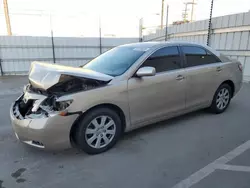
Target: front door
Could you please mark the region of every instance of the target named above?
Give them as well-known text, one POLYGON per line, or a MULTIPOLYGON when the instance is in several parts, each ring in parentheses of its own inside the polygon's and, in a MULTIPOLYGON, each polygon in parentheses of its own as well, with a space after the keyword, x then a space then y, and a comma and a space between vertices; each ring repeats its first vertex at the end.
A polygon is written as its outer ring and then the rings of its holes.
POLYGON ((131 121, 132 125, 137 125, 147 121, 153 122, 156 120, 163 119, 168 115, 176 112, 185 108, 185 87, 186 89, 185 71, 182 66, 180 55, 178 48, 179 47, 173 46, 162 48, 153 53, 140 67, 148 66, 156 68, 156 76, 140 77, 133 77, 129 79, 128 84, 128 92, 130 111, 131 121))

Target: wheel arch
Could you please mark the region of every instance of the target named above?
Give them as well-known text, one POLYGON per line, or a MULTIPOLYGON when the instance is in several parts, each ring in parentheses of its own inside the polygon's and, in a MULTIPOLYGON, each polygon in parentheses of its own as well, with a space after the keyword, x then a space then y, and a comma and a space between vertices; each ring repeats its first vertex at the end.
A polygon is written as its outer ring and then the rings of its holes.
POLYGON ((234 96, 235 90, 235 85, 233 81, 231 80, 227 80, 223 82, 222 81, 221 86, 223 84, 227 84, 231 87, 232 91, 232 98, 234 96))
POLYGON ((114 104, 108 103, 102 103, 104 104, 99 104, 90 108, 86 111, 80 115, 79 116, 75 121, 71 127, 70 132, 70 136, 69 134, 71 144, 74 146, 75 146, 75 140, 74 136, 75 136, 74 134, 77 127, 77 122, 81 120, 86 114, 92 110, 99 108, 106 107, 104 108, 108 108, 113 110, 118 114, 121 119, 122 123, 122 131, 124 132, 126 128, 126 118, 125 114, 122 109, 118 106, 114 104))

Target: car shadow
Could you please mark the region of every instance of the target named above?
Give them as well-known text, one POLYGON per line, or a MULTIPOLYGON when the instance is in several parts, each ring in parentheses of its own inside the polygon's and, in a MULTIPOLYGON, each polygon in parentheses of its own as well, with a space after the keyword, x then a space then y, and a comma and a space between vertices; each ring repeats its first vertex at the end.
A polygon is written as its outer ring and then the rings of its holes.
MULTIPOLYGON (((210 113, 206 111, 208 110, 200 110, 189 113, 176 117, 166 120, 151 124, 148 125, 134 130, 129 132, 125 133, 114 148, 104 153, 108 154, 109 153, 114 153, 118 150, 120 152, 123 148, 127 141, 136 141, 141 139, 139 138, 150 133, 153 133, 159 131, 163 129, 165 130, 170 128, 174 126, 184 126, 183 122, 197 117, 198 116, 208 116, 213 115, 210 113)), ((61 157, 59 158, 64 158, 76 156, 84 157, 91 156, 80 150, 75 148, 71 148, 60 151, 46 151, 36 148, 22 144, 25 148, 26 152, 31 153, 38 156, 42 155, 43 157, 54 158, 61 157)))
POLYGON ((183 126, 183 124, 181 122, 189 120, 197 117, 198 116, 207 115, 211 114, 207 111, 209 110, 202 109, 204 110, 200 110, 192 112, 182 115, 165 120, 155 123, 144 126, 124 134, 123 139, 127 140, 136 136, 146 134, 153 131, 157 131, 160 129, 164 128, 169 128, 173 126, 183 126))

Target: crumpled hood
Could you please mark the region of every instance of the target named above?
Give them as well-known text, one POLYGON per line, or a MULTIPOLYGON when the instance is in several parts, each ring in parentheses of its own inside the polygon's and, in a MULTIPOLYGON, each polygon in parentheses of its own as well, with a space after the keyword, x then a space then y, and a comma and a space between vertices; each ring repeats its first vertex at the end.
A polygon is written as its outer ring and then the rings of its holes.
POLYGON ((46 90, 61 81, 60 80, 61 75, 67 75, 79 77, 96 80, 103 81, 109 81, 113 79, 113 77, 108 75, 93 71, 88 69, 71 67, 67 66, 60 65, 47 63, 43 62, 32 62, 29 73, 29 80, 32 86, 36 88, 39 88, 45 90, 46 90))

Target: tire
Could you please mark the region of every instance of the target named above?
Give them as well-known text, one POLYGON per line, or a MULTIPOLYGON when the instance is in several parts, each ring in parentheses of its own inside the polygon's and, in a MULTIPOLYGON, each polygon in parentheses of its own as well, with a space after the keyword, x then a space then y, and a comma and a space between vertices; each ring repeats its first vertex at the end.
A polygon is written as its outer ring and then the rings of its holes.
POLYGON ((232 96, 232 88, 227 84, 223 84, 219 86, 219 87, 216 91, 214 95, 212 103, 210 107, 210 111, 213 113, 219 114, 225 111, 228 107, 230 103, 232 96), (223 96, 221 99, 222 94, 223 96))
POLYGON ((85 152, 89 154, 98 154, 106 151, 114 146, 119 139, 122 133, 122 122, 118 114, 113 110, 109 108, 101 107, 102 108, 97 108, 90 111, 82 118, 78 121, 76 130, 75 135, 75 139, 77 147, 85 152))

